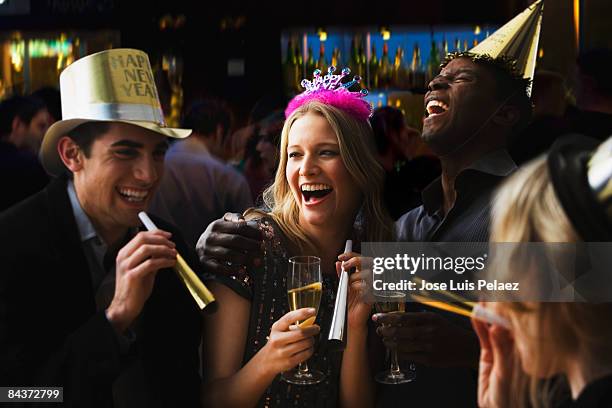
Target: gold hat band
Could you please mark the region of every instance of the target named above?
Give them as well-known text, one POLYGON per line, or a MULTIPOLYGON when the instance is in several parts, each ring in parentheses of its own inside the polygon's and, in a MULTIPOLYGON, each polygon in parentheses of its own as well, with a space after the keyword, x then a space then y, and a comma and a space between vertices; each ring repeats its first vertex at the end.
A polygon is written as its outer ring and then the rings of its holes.
POLYGON ((156 123, 161 126, 166 126, 163 114, 160 109, 154 109, 151 105, 141 104, 115 103, 92 103, 90 104, 82 104, 78 106, 73 106, 71 114, 71 118, 88 119, 106 121, 118 121, 125 120, 156 123))

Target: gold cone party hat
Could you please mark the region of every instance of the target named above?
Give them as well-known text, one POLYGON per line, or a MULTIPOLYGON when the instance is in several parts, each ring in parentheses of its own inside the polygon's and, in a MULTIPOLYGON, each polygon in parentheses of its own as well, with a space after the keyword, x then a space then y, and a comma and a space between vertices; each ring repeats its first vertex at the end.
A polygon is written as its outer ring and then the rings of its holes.
POLYGON ((62 120, 55 123, 47 130, 42 143, 40 154, 41 161, 47 172, 53 175, 60 175, 65 169, 57 151, 57 143, 60 138, 81 124, 89 122, 120 122, 132 124, 172 138, 183 138, 189 136, 191 130, 166 127, 151 68, 147 54, 142 51, 134 49, 110 49, 81 58, 66 68, 60 75, 60 87, 62 107, 62 120))
POLYGON ((449 54, 445 63, 454 58, 461 56, 467 56, 476 59, 492 60, 504 66, 511 74, 525 79, 528 83, 526 91, 529 97, 531 92, 531 81, 533 77, 537 58, 539 38, 544 4, 542 0, 538 0, 472 49, 464 53, 457 53, 449 54))
POLYGON ((596 199, 600 203, 608 217, 609 220, 612 220, 612 136, 600 145, 591 158, 588 163, 587 169, 587 175, 590 187, 596 199))

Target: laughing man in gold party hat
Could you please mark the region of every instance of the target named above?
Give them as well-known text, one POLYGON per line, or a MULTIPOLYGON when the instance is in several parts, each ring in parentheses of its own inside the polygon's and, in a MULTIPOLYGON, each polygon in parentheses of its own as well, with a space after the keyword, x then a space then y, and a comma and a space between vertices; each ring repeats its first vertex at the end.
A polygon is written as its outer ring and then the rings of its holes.
MULTIPOLYGON (((537 1, 477 46, 467 52, 449 54, 441 67, 440 73, 430 81, 424 101, 425 115, 421 139, 441 158, 442 176, 422 191, 423 205, 408 212, 397 221, 398 241, 485 242, 489 240, 489 212, 492 193, 504 177, 512 173, 516 166, 506 149, 507 144, 527 125, 531 117, 530 86, 534 71, 543 9, 543 2, 537 1)), ((385 342, 394 342, 405 359, 425 365, 421 377, 432 379, 447 391, 424 395, 415 406, 476 406, 476 372, 479 350, 478 341, 468 321, 432 310, 425 313, 410 313, 376 316, 378 322, 386 324, 380 331, 385 342)))
POLYGON ((199 311, 175 273, 167 270, 176 265, 177 250, 196 265, 178 232, 158 218, 154 220, 161 230, 139 232, 139 212, 145 210, 162 177, 168 137, 187 138, 191 130, 166 128, 148 57, 144 52, 132 49, 113 49, 84 57, 66 68, 60 77, 63 119, 49 128, 42 143, 41 160, 46 170, 55 178, 46 189, 0 215, 0 239, 2 243, 0 286, 0 384, 7 386, 63 386, 63 401, 70 406, 157 406, 180 407, 197 406, 199 401, 198 348, 201 332, 199 311))

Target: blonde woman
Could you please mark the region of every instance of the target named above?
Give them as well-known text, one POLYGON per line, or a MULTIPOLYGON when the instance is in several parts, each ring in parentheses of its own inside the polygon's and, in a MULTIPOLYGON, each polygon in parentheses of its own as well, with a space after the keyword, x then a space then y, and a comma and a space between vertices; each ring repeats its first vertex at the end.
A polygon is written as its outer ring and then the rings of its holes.
MULTIPOLYGON (((205 369, 204 403, 209 406, 238 407, 266 406, 325 407, 343 406, 348 407, 373 406, 374 399, 366 344, 370 306, 358 298, 366 273, 359 270, 351 276, 348 322, 347 343, 344 353, 332 351, 327 343, 327 333, 320 333, 321 327, 328 329, 332 317, 337 280, 337 261, 347 239, 376 241, 392 239, 391 221, 382 207, 381 190, 383 173, 374 156, 372 131, 368 121, 370 107, 357 92, 350 92, 339 83, 342 76, 330 74, 332 84, 313 81, 313 85, 289 104, 281 139, 280 163, 274 183, 263 195, 270 212, 251 210, 244 215, 250 224, 255 223, 264 235, 264 257, 262 266, 235 275, 224 284, 212 285, 220 306, 217 313, 206 318, 203 357, 205 369), (286 276, 289 256, 315 255, 321 258, 323 294, 315 325, 304 328, 295 327, 294 322, 312 317, 315 310, 301 309, 288 313, 286 276), (279 374, 307 360, 309 365, 325 373, 326 380, 316 385, 298 386, 281 381, 279 374)), ((358 264, 356 254, 352 253, 349 266, 358 264)))
MULTIPOLYGON (((544 303, 524 302, 490 303, 499 313, 506 316, 512 325, 510 330, 473 321, 481 342, 479 384, 479 403, 480 407, 545 406, 578 407, 612 407, 612 303, 544 303), (570 396, 559 395, 558 391, 567 390, 568 385, 570 396), (521 385, 527 392, 521 395, 521 385)), ((560 143, 552 150, 548 158, 539 157, 514 174, 497 193, 493 207, 492 242, 549 242, 612 241, 612 230, 610 218, 610 184, 612 153, 612 138, 603 144, 591 158, 592 142, 579 139, 560 143)), ((552 261, 561 268, 574 260, 560 252, 552 261)), ((525 283, 534 282, 525 275, 520 278, 525 283)), ((518 268, 514 259, 507 270, 518 268)))

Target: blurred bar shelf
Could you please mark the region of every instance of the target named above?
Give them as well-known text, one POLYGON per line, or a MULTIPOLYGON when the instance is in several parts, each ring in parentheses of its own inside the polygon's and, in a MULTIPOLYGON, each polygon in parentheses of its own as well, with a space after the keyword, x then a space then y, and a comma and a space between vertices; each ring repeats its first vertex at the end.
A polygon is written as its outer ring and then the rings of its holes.
POLYGON ((419 127, 423 114, 422 96, 425 92, 427 84, 436 73, 447 52, 466 51, 486 38, 500 26, 493 25, 470 25, 452 26, 401 26, 352 28, 334 27, 325 28, 305 27, 290 28, 282 32, 280 41, 283 72, 283 84, 286 95, 290 97, 302 91, 300 83, 303 78, 311 78, 314 70, 318 68, 325 72, 329 66, 333 64, 337 68, 350 67, 352 71, 351 75, 360 75, 363 79, 361 85, 369 90, 368 100, 374 107, 393 106, 403 111, 408 123, 419 127))

